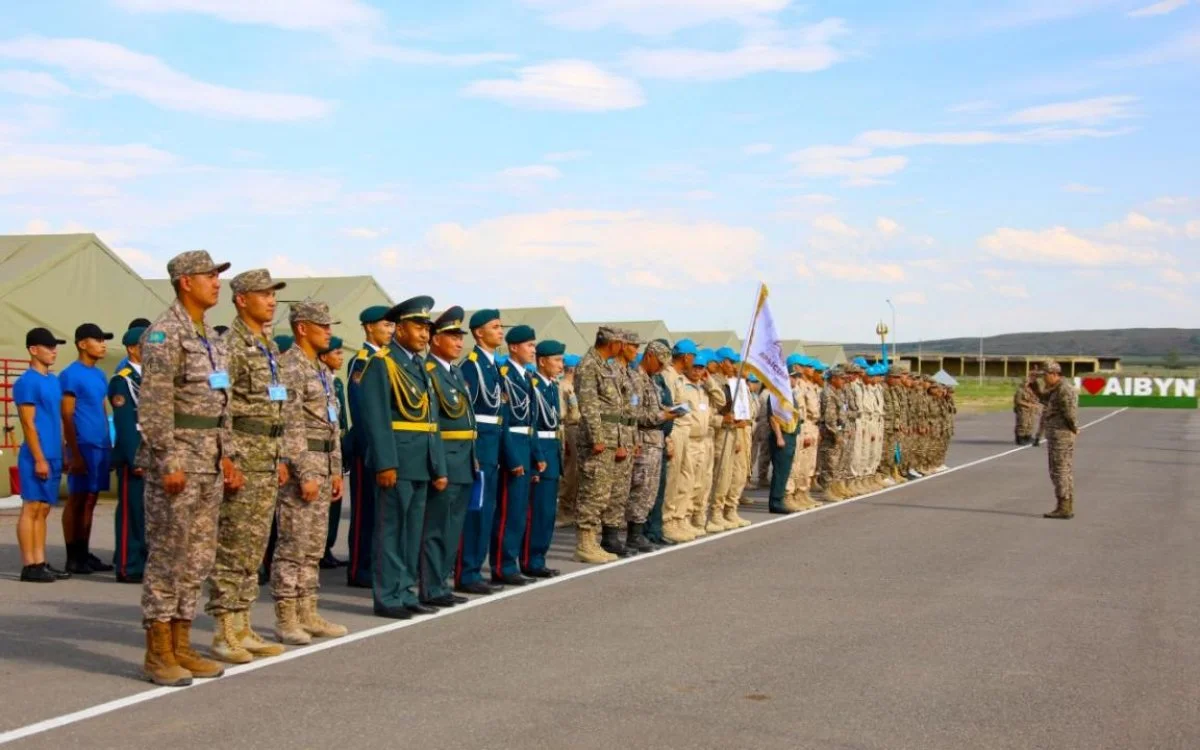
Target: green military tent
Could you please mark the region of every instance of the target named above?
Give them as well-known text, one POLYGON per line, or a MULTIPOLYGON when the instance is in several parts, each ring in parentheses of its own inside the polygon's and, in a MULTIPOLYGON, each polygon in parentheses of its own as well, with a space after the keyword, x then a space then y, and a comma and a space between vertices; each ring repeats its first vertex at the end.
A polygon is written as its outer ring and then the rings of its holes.
POLYGON ((736 332, 731 330, 722 331, 678 331, 674 333, 675 340, 686 338, 690 339, 702 348, 718 349, 722 347, 729 347, 740 354, 742 343, 736 332))
POLYGON ((817 358, 823 363, 831 366, 845 363, 847 359, 844 349, 841 345, 810 342, 804 342, 804 353, 817 358))
MULTIPOLYGON (((533 328, 538 340, 554 339, 565 344, 567 352, 581 355, 589 349, 592 341, 584 337, 565 308, 555 306, 553 307, 507 308, 501 309, 502 323, 507 327, 518 325, 527 325, 533 328)), ((469 321, 474 310, 467 310, 464 317, 469 321)), ((469 336, 465 346, 467 351, 473 344, 469 336)), ((502 345, 499 350, 506 351, 502 345)))

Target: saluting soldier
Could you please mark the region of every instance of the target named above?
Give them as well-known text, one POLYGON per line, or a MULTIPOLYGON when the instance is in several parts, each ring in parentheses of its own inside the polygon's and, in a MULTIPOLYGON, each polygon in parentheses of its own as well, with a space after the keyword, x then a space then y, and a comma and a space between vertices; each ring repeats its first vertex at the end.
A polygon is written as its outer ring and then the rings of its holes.
POLYGON ((114 518, 116 540, 113 563, 118 581, 124 583, 142 583, 146 557, 144 501, 144 470, 135 466, 135 459, 142 440, 138 418, 138 404, 142 379, 140 339, 146 327, 133 327, 126 331, 122 338, 127 354, 109 382, 108 397, 112 411, 115 433, 111 464, 117 473, 118 487, 118 502, 114 518))
POLYGON ((496 349, 505 340, 500 311, 495 309, 481 309, 470 317, 469 327, 476 344, 462 365, 461 372, 468 386, 478 434, 475 447, 482 483, 482 503, 478 509, 469 508, 465 519, 455 573, 456 589, 461 593, 487 595, 499 590, 503 586, 492 585, 482 579, 482 566, 487 556, 492 533, 500 482, 500 461, 503 427, 504 391, 497 361, 496 349))
POLYGON ((218 513, 224 492, 241 490, 244 478, 233 462, 236 456, 230 432, 228 360, 226 350, 205 320, 205 312, 217 304, 220 290, 219 275, 231 265, 214 263, 207 251, 189 251, 172 258, 167 268, 177 299, 146 331, 142 340, 143 377, 139 406, 143 440, 135 464, 146 471, 146 533, 148 549, 142 600, 142 616, 146 634, 145 676, 157 684, 167 686, 189 685, 193 677, 218 678, 225 671, 219 663, 201 657, 190 645, 190 632, 203 582, 212 569, 216 551, 218 513))
POLYGON ((475 454, 476 427, 468 390, 456 361, 461 357, 465 335, 463 308, 455 306, 446 310, 433 324, 429 358, 425 365, 438 402, 438 424, 445 454, 447 485, 441 490, 432 490, 427 499, 420 562, 420 602, 426 606, 451 607, 469 600, 452 592, 451 581, 477 465, 475 454))
POLYGON ((537 375, 532 380, 536 407, 535 437, 544 466, 537 474, 538 481, 533 486, 521 562, 522 574, 532 578, 551 578, 559 575, 559 570, 547 567, 546 558, 553 539, 558 501, 559 485, 563 470, 563 427, 558 379, 563 370, 565 345, 555 340, 543 340, 536 345, 537 375))
POLYGON ((325 620, 318 611, 319 565, 324 550, 330 502, 341 497, 343 485, 338 404, 333 385, 334 376, 318 359, 318 352, 328 349, 333 321, 326 303, 307 300, 292 304, 288 315, 296 345, 279 358, 286 389, 291 421, 289 429, 299 428, 302 441, 295 452, 288 451, 290 470, 280 493, 278 515, 279 538, 272 565, 271 592, 275 602, 275 637, 286 645, 305 645, 315 638, 333 638, 345 636, 348 628, 325 620))
POLYGON ((502 457, 503 479, 493 523, 493 536, 491 546, 491 574, 493 583, 520 586, 526 585, 531 580, 521 575, 519 567, 522 547, 528 520, 531 486, 538 482, 538 473, 546 468, 535 433, 538 420, 538 404, 534 391, 538 379, 525 369, 534 362, 536 349, 536 332, 528 325, 518 325, 509 330, 505 337, 510 361, 499 368, 504 391, 502 457))
POLYGON ((392 344, 371 356, 359 374, 361 426, 365 429, 366 462, 374 472, 377 485, 373 566, 374 611, 378 616, 406 620, 414 614, 433 614, 436 609, 420 604, 417 591, 423 520, 429 490, 443 491, 448 484, 443 442, 439 433, 439 408, 423 355, 430 337, 432 298, 423 295, 405 301, 390 309, 385 319, 397 324, 392 344))
POLYGON ((288 413, 288 392, 281 373, 278 347, 270 336, 276 309, 276 292, 287 285, 273 280, 267 269, 255 269, 238 274, 230 282, 237 314, 223 343, 229 354, 231 437, 247 482, 238 492, 226 492, 219 514, 216 558, 209 584, 209 599, 204 611, 217 621, 211 651, 218 659, 232 663, 248 663, 256 656, 276 656, 284 652, 281 646, 263 641, 252 628, 250 610, 258 595, 258 567, 263 559, 275 513, 278 490, 289 479, 286 457, 301 449, 295 416, 288 413))
POLYGON ((349 464, 351 513, 348 545, 349 551, 347 578, 349 587, 372 588, 372 553, 373 549, 376 487, 374 483, 375 473, 366 462, 368 454, 358 393, 361 374, 370 358, 391 342, 396 324, 385 319, 390 308, 383 306, 371 306, 361 312, 359 318, 365 337, 364 344, 347 366, 347 398, 350 420, 347 442, 350 456, 343 458, 349 464))

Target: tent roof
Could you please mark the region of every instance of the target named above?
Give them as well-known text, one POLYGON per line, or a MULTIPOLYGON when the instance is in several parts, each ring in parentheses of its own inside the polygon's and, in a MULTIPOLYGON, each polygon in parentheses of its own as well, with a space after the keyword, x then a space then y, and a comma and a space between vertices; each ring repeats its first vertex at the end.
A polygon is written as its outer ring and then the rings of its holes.
POLYGON ((742 343, 736 332, 731 330, 719 330, 717 331, 681 331, 673 332, 676 340, 688 338, 703 348, 717 349, 723 347, 729 347, 740 353, 742 343))
MULTIPOLYGON (((562 342, 566 347, 568 353, 583 354, 590 348, 590 341, 581 334, 566 308, 559 306, 549 307, 509 308, 501 309, 501 320, 507 326, 528 325, 533 328, 539 340, 552 339, 562 342)), ((467 320, 476 310, 467 310, 465 316, 467 320)))
POLYGON ((823 344, 819 343, 805 342, 803 345, 805 354, 816 357, 822 362, 827 365, 832 365, 843 364, 848 361, 843 346, 836 344, 823 344))

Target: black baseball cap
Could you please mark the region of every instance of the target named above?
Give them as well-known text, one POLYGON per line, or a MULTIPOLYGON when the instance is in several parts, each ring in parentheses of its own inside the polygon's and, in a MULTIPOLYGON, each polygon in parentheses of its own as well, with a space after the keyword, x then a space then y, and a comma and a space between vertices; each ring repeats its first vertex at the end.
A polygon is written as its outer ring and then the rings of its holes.
POLYGON ((114 338, 114 333, 104 332, 98 325, 91 323, 86 323, 77 327, 75 334, 75 341, 78 342, 87 339, 94 339, 108 341, 114 338))
POLYGON ((56 338, 47 328, 32 328, 26 335, 26 348, 37 346, 42 346, 54 348, 60 345, 64 345, 66 341, 56 338))
POLYGON ((131 321, 127 327, 127 329, 139 328, 148 328, 153 324, 148 318, 136 318, 131 321))

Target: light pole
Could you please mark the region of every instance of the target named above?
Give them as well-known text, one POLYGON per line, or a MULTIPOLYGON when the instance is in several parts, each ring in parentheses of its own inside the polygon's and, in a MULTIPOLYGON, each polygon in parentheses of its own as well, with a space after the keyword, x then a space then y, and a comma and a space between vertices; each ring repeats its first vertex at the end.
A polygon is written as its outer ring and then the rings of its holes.
POLYGON ((889 330, 886 324, 882 320, 877 324, 876 331, 877 335, 881 337, 881 353, 882 359, 885 364, 888 364, 888 357, 886 339, 889 330))
POLYGON ((898 364, 896 346, 897 339, 896 318, 896 312, 895 307, 889 297, 886 301, 892 312, 892 321, 891 332, 893 337, 892 350, 892 360, 898 364))

